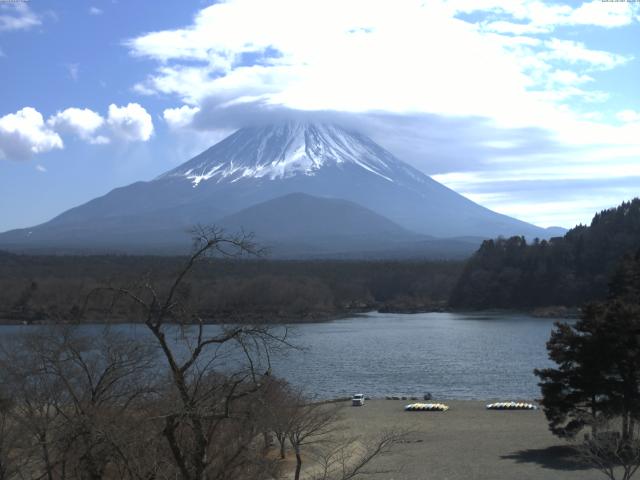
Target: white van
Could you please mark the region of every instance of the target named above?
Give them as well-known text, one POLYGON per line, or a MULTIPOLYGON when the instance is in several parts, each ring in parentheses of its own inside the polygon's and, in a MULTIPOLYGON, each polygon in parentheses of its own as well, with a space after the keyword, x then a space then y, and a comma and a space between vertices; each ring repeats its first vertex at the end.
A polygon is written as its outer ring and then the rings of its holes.
POLYGON ((365 399, 364 394, 354 394, 352 398, 352 406, 364 406, 365 399))

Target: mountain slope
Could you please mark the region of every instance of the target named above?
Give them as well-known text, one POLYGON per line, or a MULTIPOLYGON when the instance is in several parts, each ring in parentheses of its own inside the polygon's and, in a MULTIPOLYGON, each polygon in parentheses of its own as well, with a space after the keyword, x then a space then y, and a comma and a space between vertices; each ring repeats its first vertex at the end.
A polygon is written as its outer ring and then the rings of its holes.
POLYGON ((395 240, 416 240, 421 237, 404 229, 391 221, 371 211, 352 202, 339 199, 326 199, 300 193, 293 193, 252 206, 219 220, 219 224, 229 230, 247 229, 255 233, 258 237, 268 239, 308 239, 329 237, 351 237, 355 236, 370 237, 377 236, 395 240))
POLYGON ((180 166, 149 182, 139 182, 114 190, 106 195, 63 213, 45 224, 0 235, 0 246, 25 249, 39 248, 140 249, 184 248, 188 243, 187 229, 197 223, 210 224, 248 207, 292 193, 301 192, 313 196, 346 200, 364 207, 413 232, 440 237, 470 236, 487 238, 503 235, 549 236, 544 229, 491 211, 450 190, 412 167, 404 163, 363 135, 334 125, 299 123, 287 123, 267 127, 242 129, 180 166))
POLYGON ((272 255, 289 257, 314 256, 330 253, 348 254, 354 251, 401 250, 407 245, 412 245, 424 239, 424 236, 410 232, 387 219, 361 206, 349 201, 339 199, 321 198, 299 193, 293 193, 252 206, 219 220, 217 224, 229 231, 243 230, 253 232, 260 242, 269 247, 272 255))
POLYGON ((352 202, 339 199, 322 198, 300 193, 294 193, 263 202, 221 219, 216 223, 229 231, 238 231, 242 229, 253 232, 263 245, 269 247, 271 256, 290 258, 464 258, 477 249, 482 240, 478 238, 440 239, 411 232, 372 211, 352 202))

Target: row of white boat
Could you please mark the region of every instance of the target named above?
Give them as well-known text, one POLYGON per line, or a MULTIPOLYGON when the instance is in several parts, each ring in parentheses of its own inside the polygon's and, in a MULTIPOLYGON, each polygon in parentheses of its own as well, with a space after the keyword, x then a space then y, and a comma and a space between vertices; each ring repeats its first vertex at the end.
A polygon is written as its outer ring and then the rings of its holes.
MULTIPOLYGON (((533 404, 525 402, 498 402, 486 405, 486 408, 492 410, 535 410, 539 407, 533 404)), ((413 403, 405 406, 404 411, 445 411, 449 410, 449 406, 442 403, 413 403)))
POLYGON ((415 403, 404 406, 405 411, 446 411, 450 408, 446 405, 441 403, 415 403))
POLYGON ((488 409, 503 410, 535 410, 539 407, 533 404, 524 402, 496 402, 498 403, 489 404, 485 407, 488 409))

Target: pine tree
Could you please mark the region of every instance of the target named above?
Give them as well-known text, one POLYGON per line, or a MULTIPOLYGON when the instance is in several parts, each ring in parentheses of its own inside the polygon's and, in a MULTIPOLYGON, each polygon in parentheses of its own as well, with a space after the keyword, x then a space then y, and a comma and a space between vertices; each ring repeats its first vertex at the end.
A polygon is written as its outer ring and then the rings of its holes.
POLYGON ((609 298, 604 302, 589 305, 585 308, 581 319, 573 325, 558 322, 547 345, 549 356, 559 367, 534 371, 539 378, 543 397, 542 404, 552 432, 561 437, 573 437, 586 426, 594 428, 603 420, 614 418, 620 419, 620 435, 623 441, 634 441, 634 427, 640 416, 640 253, 633 258, 626 257, 611 281, 609 298))

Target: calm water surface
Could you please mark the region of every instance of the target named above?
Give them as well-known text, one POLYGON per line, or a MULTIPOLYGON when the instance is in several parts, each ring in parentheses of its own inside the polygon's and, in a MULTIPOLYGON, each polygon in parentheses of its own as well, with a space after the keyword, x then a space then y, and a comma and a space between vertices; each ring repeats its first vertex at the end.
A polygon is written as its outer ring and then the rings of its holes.
POLYGON ((532 399, 541 396, 533 369, 552 365, 547 356, 545 345, 555 321, 514 314, 462 314, 458 313, 390 314, 373 313, 360 317, 325 323, 296 326, 294 332, 296 343, 304 347, 305 351, 293 353, 286 361, 276 359, 275 371, 304 387, 312 393, 325 397, 342 396, 360 392, 375 396, 388 395, 421 395, 430 391, 436 398, 463 399, 532 399))
MULTIPOLYGON (((458 313, 392 314, 372 313, 356 317, 323 323, 290 325, 293 343, 302 348, 272 358, 274 373, 305 389, 308 394, 323 398, 346 396, 360 391, 370 396, 403 395, 422 396, 426 391, 442 399, 534 399, 541 395, 532 369, 553 365, 547 358, 545 346, 554 323, 552 319, 540 319, 518 314, 458 313)), ((0 326, 1 336, 6 340, 15 332, 39 327, 0 326)), ((139 325, 117 326, 136 336, 148 336, 145 327, 139 325)), ((86 327, 99 334, 101 326, 86 327)))

